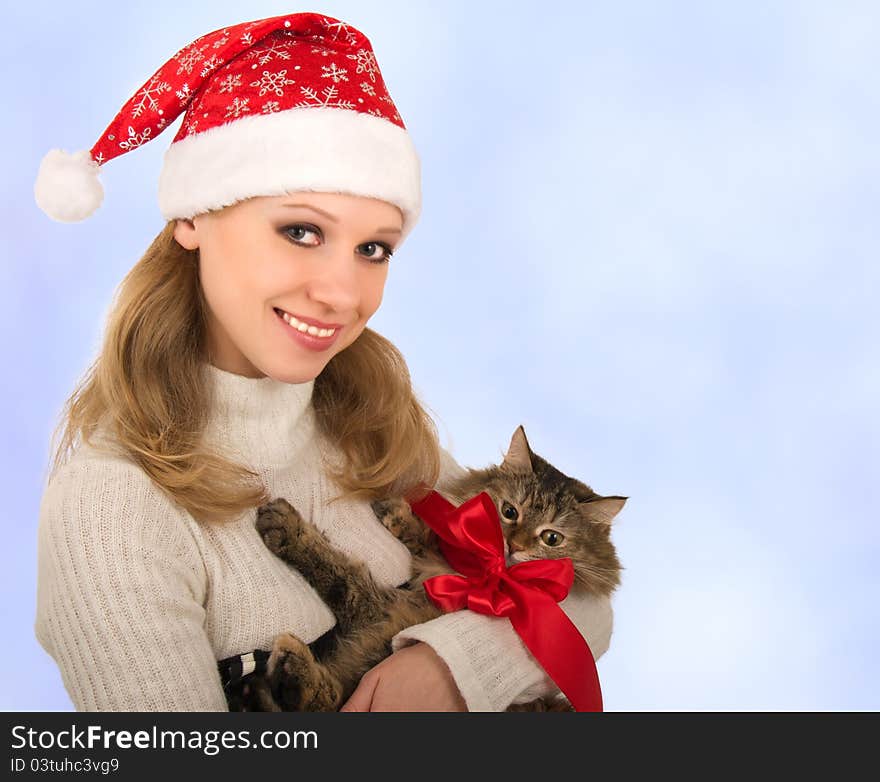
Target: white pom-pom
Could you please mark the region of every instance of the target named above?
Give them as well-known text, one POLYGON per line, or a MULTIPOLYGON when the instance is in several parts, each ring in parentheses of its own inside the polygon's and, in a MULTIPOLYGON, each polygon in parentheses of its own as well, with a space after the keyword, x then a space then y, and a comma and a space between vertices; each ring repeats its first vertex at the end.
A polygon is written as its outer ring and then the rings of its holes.
POLYGON ((39 207, 51 218, 60 222, 78 222, 88 217, 99 207, 103 200, 103 188, 98 178, 99 165, 92 160, 88 151, 69 153, 59 149, 54 149, 47 153, 41 162, 34 188, 35 199, 39 207))

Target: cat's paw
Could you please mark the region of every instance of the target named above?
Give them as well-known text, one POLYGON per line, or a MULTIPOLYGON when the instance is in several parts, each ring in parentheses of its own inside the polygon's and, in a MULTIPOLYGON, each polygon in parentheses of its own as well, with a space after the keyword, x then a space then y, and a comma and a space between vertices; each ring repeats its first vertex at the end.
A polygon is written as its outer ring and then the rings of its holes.
POLYGON ((274 639, 271 652, 267 662, 266 678, 270 685, 273 696, 280 709, 287 711, 301 711, 302 692, 301 681, 303 668, 307 665, 306 656, 311 657, 310 649, 294 635, 285 632, 274 639))
POLYGON ((274 639, 271 652, 267 662, 266 677, 275 682, 285 675, 295 675, 300 668, 303 661, 312 661, 313 657, 308 646, 291 633, 283 633, 274 639))
POLYGON ((397 536, 410 526, 412 519, 412 511, 408 502, 402 498, 390 498, 390 499, 371 501, 371 508, 383 526, 397 536))
POLYGON ((304 523, 298 511, 284 498, 277 498, 261 506, 257 510, 256 528, 268 549, 278 556, 286 559, 296 547, 299 540, 303 533, 304 523))
POLYGON ((315 659, 308 645, 292 634, 286 633, 275 638, 267 665, 267 677, 272 683, 283 711, 337 711, 341 697, 341 686, 315 659))

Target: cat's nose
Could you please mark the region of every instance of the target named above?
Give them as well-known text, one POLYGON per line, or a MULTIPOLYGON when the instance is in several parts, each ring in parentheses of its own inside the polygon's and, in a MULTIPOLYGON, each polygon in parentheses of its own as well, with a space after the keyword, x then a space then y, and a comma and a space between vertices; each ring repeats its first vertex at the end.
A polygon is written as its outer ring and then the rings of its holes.
POLYGON ((520 544, 513 540, 508 541, 509 550, 511 553, 524 550, 524 546, 520 544))

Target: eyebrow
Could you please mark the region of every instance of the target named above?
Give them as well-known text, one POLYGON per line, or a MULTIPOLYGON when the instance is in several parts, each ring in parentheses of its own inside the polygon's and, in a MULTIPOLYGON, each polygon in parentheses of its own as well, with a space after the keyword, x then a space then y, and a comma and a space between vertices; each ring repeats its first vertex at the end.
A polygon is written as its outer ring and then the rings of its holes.
MULTIPOLYGON (((338 223, 338 219, 331 214, 319 208, 305 204, 297 203, 285 203, 280 205, 283 207, 302 208, 311 210, 323 216, 330 221, 334 223, 338 223)), ((401 229, 390 227, 377 228, 375 233, 387 233, 398 234, 402 233, 401 229)))

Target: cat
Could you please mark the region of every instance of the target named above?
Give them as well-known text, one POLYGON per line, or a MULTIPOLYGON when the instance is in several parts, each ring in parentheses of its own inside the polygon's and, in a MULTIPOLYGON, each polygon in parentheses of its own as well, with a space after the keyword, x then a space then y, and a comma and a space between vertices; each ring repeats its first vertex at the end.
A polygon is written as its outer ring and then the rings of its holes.
MULTIPOLYGON (((439 553, 435 533, 413 514, 408 503, 402 497, 372 502, 372 508, 383 525, 407 546, 413 556, 411 579, 401 587, 381 587, 372 579, 365 564, 351 559, 335 548, 282 497, 258 508, 256 527, 268 549, 297 569, 334 612, 337 620, 330 643, 309 646, 290 633, 276 637, 265 674, 248 683, 240 706, 242 710, 277 711, 336 711, 351 695, 364 673, 391 653, 391 638, 404 628, 434 619, 442 613, 427 597, 420 585, 429 577, 454 572, 439 553)), ((498 509, 508 565, 529 559, 571 557, 574 566, 575 586, 593 595, 608 596, 619 586, 622 568, 610 536, 611 523, 628 497, 597 495, 589 486, 562 473, 531 450, 522 425, 514 433, 502 464, 467 471, 444 488, 442 495, 457 506, 481 492, 487 492, 498 509)), ((509 711, 572 711, 567 701, 561 697, 511 705, 509 711)))

